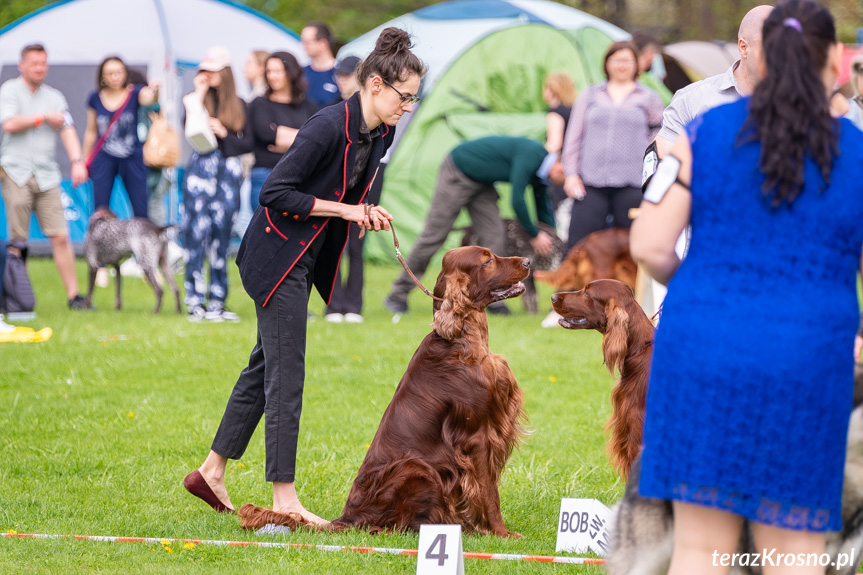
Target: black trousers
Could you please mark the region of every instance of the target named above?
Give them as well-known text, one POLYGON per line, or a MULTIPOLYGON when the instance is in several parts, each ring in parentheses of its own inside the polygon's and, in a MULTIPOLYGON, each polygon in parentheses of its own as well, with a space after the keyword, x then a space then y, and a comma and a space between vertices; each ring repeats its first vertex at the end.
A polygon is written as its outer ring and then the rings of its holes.
POLYGON ((211 449, 222 456, 231 459, 241 459, 262 416, 265 418, 266 482, 293 482, 295 478, 297 445, 305 374, 305 359, 308 303, 313 283, 314 263, 324 239, 322 233, 295 265, 270 299, 265 308, 256 304, 257 326, 257 341, 250 355, 248 366, 243 369, 233 389, 211 449))
POLYGON ((580 201, 575 201, 572 208, 567 248, 567 252, 581 239, 594 232, 604 229, 607 225, 608 216, 612 215, 613 220, 610 227, 630 228, 632 222, 628 214, 629 210, 640 205, 642 197, 641 189, 636 187, 612 188, 598 188, 590 186, 585 186, 585 197, 580 201))

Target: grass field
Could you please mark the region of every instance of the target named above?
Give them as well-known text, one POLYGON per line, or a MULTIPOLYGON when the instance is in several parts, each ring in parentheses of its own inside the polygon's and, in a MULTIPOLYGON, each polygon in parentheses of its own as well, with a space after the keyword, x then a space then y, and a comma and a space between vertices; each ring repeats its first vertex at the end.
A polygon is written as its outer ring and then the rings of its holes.
MULTIPOLYGON (((123 311, 113 311, 113 287, 96 290, 97 312, 69 312, 52 260, 32 258, 29 267, 37 298, 38 319, 27 326, 54 328, 53 339, 43 344, 0 344, 0 528, 4 532, 292 542, 416 549, 417 535, 372 536, 359 530, 339 535, 296 532, 286 536, 265 537, 241 530, 235 516, 217 514, 182 489, 182 478, 199 465, 208 450, 234 382, 255 341, 254 305, 242 289, 233 264, 228 305, 243 318, 239 324, 194 324, 168 310, 153 317, 154 294, 141 280, 125 279, 123 311)), ((519 300, 509 302, 515 316, 489 318, 492 350, 507 358, 524 392, 531 434, 509 461, 500 486, 504 519, 510 529, 522 533, 520 541, 478 536, 465 537, 464 551, 555 555, 556 522, 561 497, 594 497, 611 506, 624 488, 606 460, 602 427, 610 412, 609 395, 613 380, 601 364, 599 333, 540 328, 540 317, 525 314, 519 300)), ((322 320, 323 302, 313 294, 312 310, 319 318, 309 326, 306 388, 299 450, 297 486, 306 507, 327 518, 338 516, 361 460, 411 355, 430 328, 432 302, 416 289, 410 298, 411 311, 395 326, 381 303, 397 268, 368 266, 364 325, 328 324, 322 320)), ((202 545, 189 549, 176 545, 3 538, 0 542, 0 573, 260 573, 311 572, 416 573, 415 558, 328 552, 306 549, 230 548, 202 545)), ((228 489, 235 504, 271 505, 271 488, 264 480, 263 428, 259 428, 243 460, 229 463, 228 489)), ((598 567, 466 560, 466 573, 599 573, 598 567)), ((550 290, 539 294, 544 311, 548 310, 550 290)), ((79 281, 85 286, 85 266, 78 261, 79 281)))

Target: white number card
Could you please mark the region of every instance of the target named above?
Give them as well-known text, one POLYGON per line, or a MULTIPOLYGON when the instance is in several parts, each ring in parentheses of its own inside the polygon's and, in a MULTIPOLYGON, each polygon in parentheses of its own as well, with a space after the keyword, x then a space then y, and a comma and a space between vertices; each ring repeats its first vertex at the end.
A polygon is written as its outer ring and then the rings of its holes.
POLYGON ((564 498, 561 502, 560 514, 558 524, 556 551, 565 551, 579 553, 583 553, 590 549, 599 555, 606 556, 608 544, 608 525, 611 518, 611 510, 600 501, 593 499, 586 499, 564 498))
POLYGON ((438 525, 430 524, 420 526, 417 562, 417 575, 464 575, 463 553, 461 525, 438 525))

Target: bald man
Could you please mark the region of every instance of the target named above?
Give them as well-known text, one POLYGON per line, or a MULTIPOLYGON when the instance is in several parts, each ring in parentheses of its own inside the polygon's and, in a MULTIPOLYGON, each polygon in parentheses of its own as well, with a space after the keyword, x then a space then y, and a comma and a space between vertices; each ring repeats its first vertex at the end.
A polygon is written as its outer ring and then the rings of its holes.
POLYGON ((709 77, 683 88, 676 93, 663 115, 662 127, 655 140, 658 156, 663 157, 670 150, 675 139, 682 132, 686 125, 698 115, 716 106, 734 101, 740 97, 751 94, 758 81, 758 63, 761 57, 763 24, 774 7, 767 5, 760 5, 749 11, 742 20, 738 32, 738 49, 740 57, 725 73, 709 77))
MULTIPOLYGON (((740 58, 725 72, 694 83, 677 91, 668 107, 664 110, 661 128, 654 141, 645 152, 642 177, 644 190, 649 179, 656 170, 659 160, 668 153, 677 137, 695 117, 714 107, 735 101, 739 98, 752 93, 759 79, 758 69, 762 50, 762 27, 774 7, 767 5, 761 5, 752 9, 743 17, 738 32, 738 50, 740 58)), ((660 309, 666 293, 665 287, 648 276, 639 277, 636 289, 637 299, 649 316, 660 309)), ((688 247, 689 227, 681 235, 676 246, 677 255, 682 259, 688 247)))

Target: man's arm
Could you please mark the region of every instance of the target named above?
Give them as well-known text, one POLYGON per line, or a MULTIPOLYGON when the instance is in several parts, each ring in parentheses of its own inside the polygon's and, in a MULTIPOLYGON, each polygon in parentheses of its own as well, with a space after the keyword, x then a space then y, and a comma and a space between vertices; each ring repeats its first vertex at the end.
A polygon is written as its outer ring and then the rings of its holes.
POLYGON ((71 174, 73 186, 78 186, 87 181, 88 177, 88 171, 83 161, 80 143, 76 132, 74 126, 70 124, 63 127, 59 130, 61 140, 71 163, 71 174))

